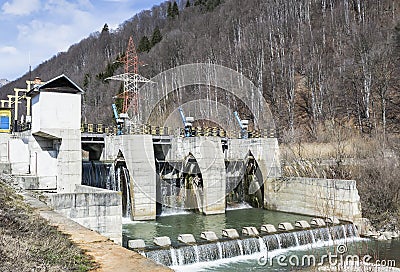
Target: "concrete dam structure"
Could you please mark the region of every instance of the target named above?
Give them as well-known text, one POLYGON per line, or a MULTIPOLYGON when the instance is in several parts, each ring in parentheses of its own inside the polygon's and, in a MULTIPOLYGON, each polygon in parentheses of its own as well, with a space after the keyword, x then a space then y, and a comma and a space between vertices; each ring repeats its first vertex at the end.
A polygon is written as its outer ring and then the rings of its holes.
MULTIPOLYGON (((25 189, 45 192, 48 204, 57 211, 88 228, 99 232, 117 243, 122 244, 122 216, 128 216, 133 220, 153 220, 166 208, 183 209, 195 211, 208 215, 225 213, 226 206, 245 201, 253 206, 272 210, 306 214, 321 217, 335 217, 358 224, 361 219, 360 203, 355 181, 283 177, 281 172, 278 141, 270 124, 263 127, 256 123, 257 119, 266 121, 258 109, 252 129, 245 129, 236 137, 223 128, 207 129, 192 127, 189 136, 186 130, 176 131, 159 126, 149 130, 143 126, 130 124, 123 133, 102 130, 90 131, 82 130, 81 119, 81 89, 64 74, 43 84, 36 85, 27 93, 32 99, 32 119, 31 130, 9 134, 0 134, 0 159, 3 172, 12 174, 17 182, 25 189), (89 153, 89 161, 85 161, 82 169, 82 149, 89 153)), ((249 108, 257 108, 262 104, 241 96, 244 101, 249 100, 249 108)), ((158 81, 158 86, 169 86, 158 81)), ((218 81, 227 78, 215 76, 218 81)), ((159 79, 169 81, 168 76, 159 79)))
POLYGON ((153 142, 151 135, 124 135, 105 138, 105 161, 112 161, 119 157, 123 159, 130 174, 131 182, 130 186, 132 216, 133 220, 141 220, 156 219, 157 205, 175 208, 196 210, 206 215, 224 213, 226 205, 226 198, 242 181, 246 174, 246 169, 250 163, 254 164, 255 179, 248 184, 247 190, 253 190, 252 195, 258 195, 258 203, 261 208, 264 194, 263 189, 264 180, 268 177, 280 177, 279 160, 274 160, 278 155, 278 144, 276 139, 272 138, 248 139, 230 139, 221 144, 221 138, 216 136, 182 138, 170 137, 168 142, 153 142), (186 203, 181 203, 176 199, 185 197, 186 203), (267 152, 273 155, 269 156, 262 152, 267 152))

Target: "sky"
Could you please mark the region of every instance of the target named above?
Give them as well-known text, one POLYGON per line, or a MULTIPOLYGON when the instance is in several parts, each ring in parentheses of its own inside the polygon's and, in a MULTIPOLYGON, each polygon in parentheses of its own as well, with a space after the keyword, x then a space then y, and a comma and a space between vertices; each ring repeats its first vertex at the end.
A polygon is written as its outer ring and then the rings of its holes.
POLYGON ((163 0, 0 0, 0 79, 16 80, 28 71, 31 64, 33 70, 36 66, 60 52, 67 51, 70 46, 78 42, 92 33, 101 30, 106 22, 111 30, 113 30, 140 11, 148 9, 165 1, 163 0))

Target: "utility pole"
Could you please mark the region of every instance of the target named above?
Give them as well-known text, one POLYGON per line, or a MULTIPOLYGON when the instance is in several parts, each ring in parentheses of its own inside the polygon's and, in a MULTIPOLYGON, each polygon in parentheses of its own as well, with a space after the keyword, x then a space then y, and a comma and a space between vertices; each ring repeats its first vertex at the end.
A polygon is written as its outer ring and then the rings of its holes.
POLYGON ((14 112, 14 117, 15 123, 18 119, 18 104, 20 103, 19 101, 24 95, 19 96, 19 92, 25 92, 26 94, 27 90, 27 89, 14 88, 15 95, 15 99, 14 101, 15 105, 14 112))
POLYGON ((9 100, 0 100, 1 105, 0 103, 2 109, 3 108, 5 107, 5 103, 8 103, 8 107, 10 107, 9 102, 9 100))
POLYGON ((21 103, 20 99, 26 99, 27 106, 26 115, 26 122, 29 123, 31 122, 31 97, 26 96, 26 93, 30 91, 32 84, 37 85, 47 83, 41 81, 40 78, 35 78, 33 81, 29 80, 26 81, 27 86, 26 89, 18 88, 14 88, 15 95, 8 95, 8 100, 2 100, 0 101, 1 105, 1 107, 4 107, 4 104, 7 103, 9 108, 14 104, 14 129, 17 129, 18 121, 19 105, 17 104, 21 103), (19 95, 21 94, 19 93, 25 93, 23 94, 19 95))

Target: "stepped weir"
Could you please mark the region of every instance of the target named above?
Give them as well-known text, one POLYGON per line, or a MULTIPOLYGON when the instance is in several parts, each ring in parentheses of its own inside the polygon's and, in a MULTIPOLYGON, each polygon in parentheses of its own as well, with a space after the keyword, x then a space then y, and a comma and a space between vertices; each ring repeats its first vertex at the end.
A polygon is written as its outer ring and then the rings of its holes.
POLYGON ((341 243, 349 242, 359 237, 357 230, 353 224, 347 223, 342 224, 306 229, 273 233, 263 233, 254 237, 241 236, 233 239, 227 238, 220 239, 216 241, 207 241, 189 244, 185 244, 180 242, 173 245, 162 246, 149 246, 145 248, 136 248, 135 250, 158 263, 173 267, 205 262, 209 262, 238 257, 250 257, 253 255, 270 253, 276 250, 296 249, 305 248, 311 249, 320 246, 328 246, 341 243))

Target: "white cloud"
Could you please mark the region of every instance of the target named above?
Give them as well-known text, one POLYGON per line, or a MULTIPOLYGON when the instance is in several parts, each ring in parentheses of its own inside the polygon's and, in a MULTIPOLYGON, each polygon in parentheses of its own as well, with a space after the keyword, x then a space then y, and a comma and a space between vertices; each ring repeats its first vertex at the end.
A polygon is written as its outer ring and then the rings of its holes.
POLYGON ((2 46, 4 47, 0 47, 0 54, 16 54, 18 52, 17 48, 10 46, 2 46))
POLYGON ((47 14, 46 20, 42 20, 42 18, 34 19, 26 23, 20 24, 18 26, 18 41, 21 42, 28 43, 31 47, 39 49, 39 51, 43 51, 47 49, 48 52, 54 52, 54 54, 60 51, 66 51, 69 47, 71 45, 78 42, 90 33, 93 32, 97 24, 95 24, 96 19, 87 9, 91 8, 89 2, 80 0, 78 4, 72 2, 68 2, 64 0, 50 0, 45 3, 43 10, 44 14, 47 14))
POLYGON ((2 10, 5 14, 14 15, 27 15, 40 9, 40 0, 12 0, 14 1, 9 1, 5 2, 2 6, 2 10))
POLYGON ((18 40, 27 43, 34 48, 41 50, 45 49, 49 49, 54 52, 64 51, 68 48, 69 40, 71 33, 75 33, 73 27, 63 24, 58 24, 50 22, 42 22, 37 20, 33 20, 28 24, 18 26, 19 31, 18 40))

